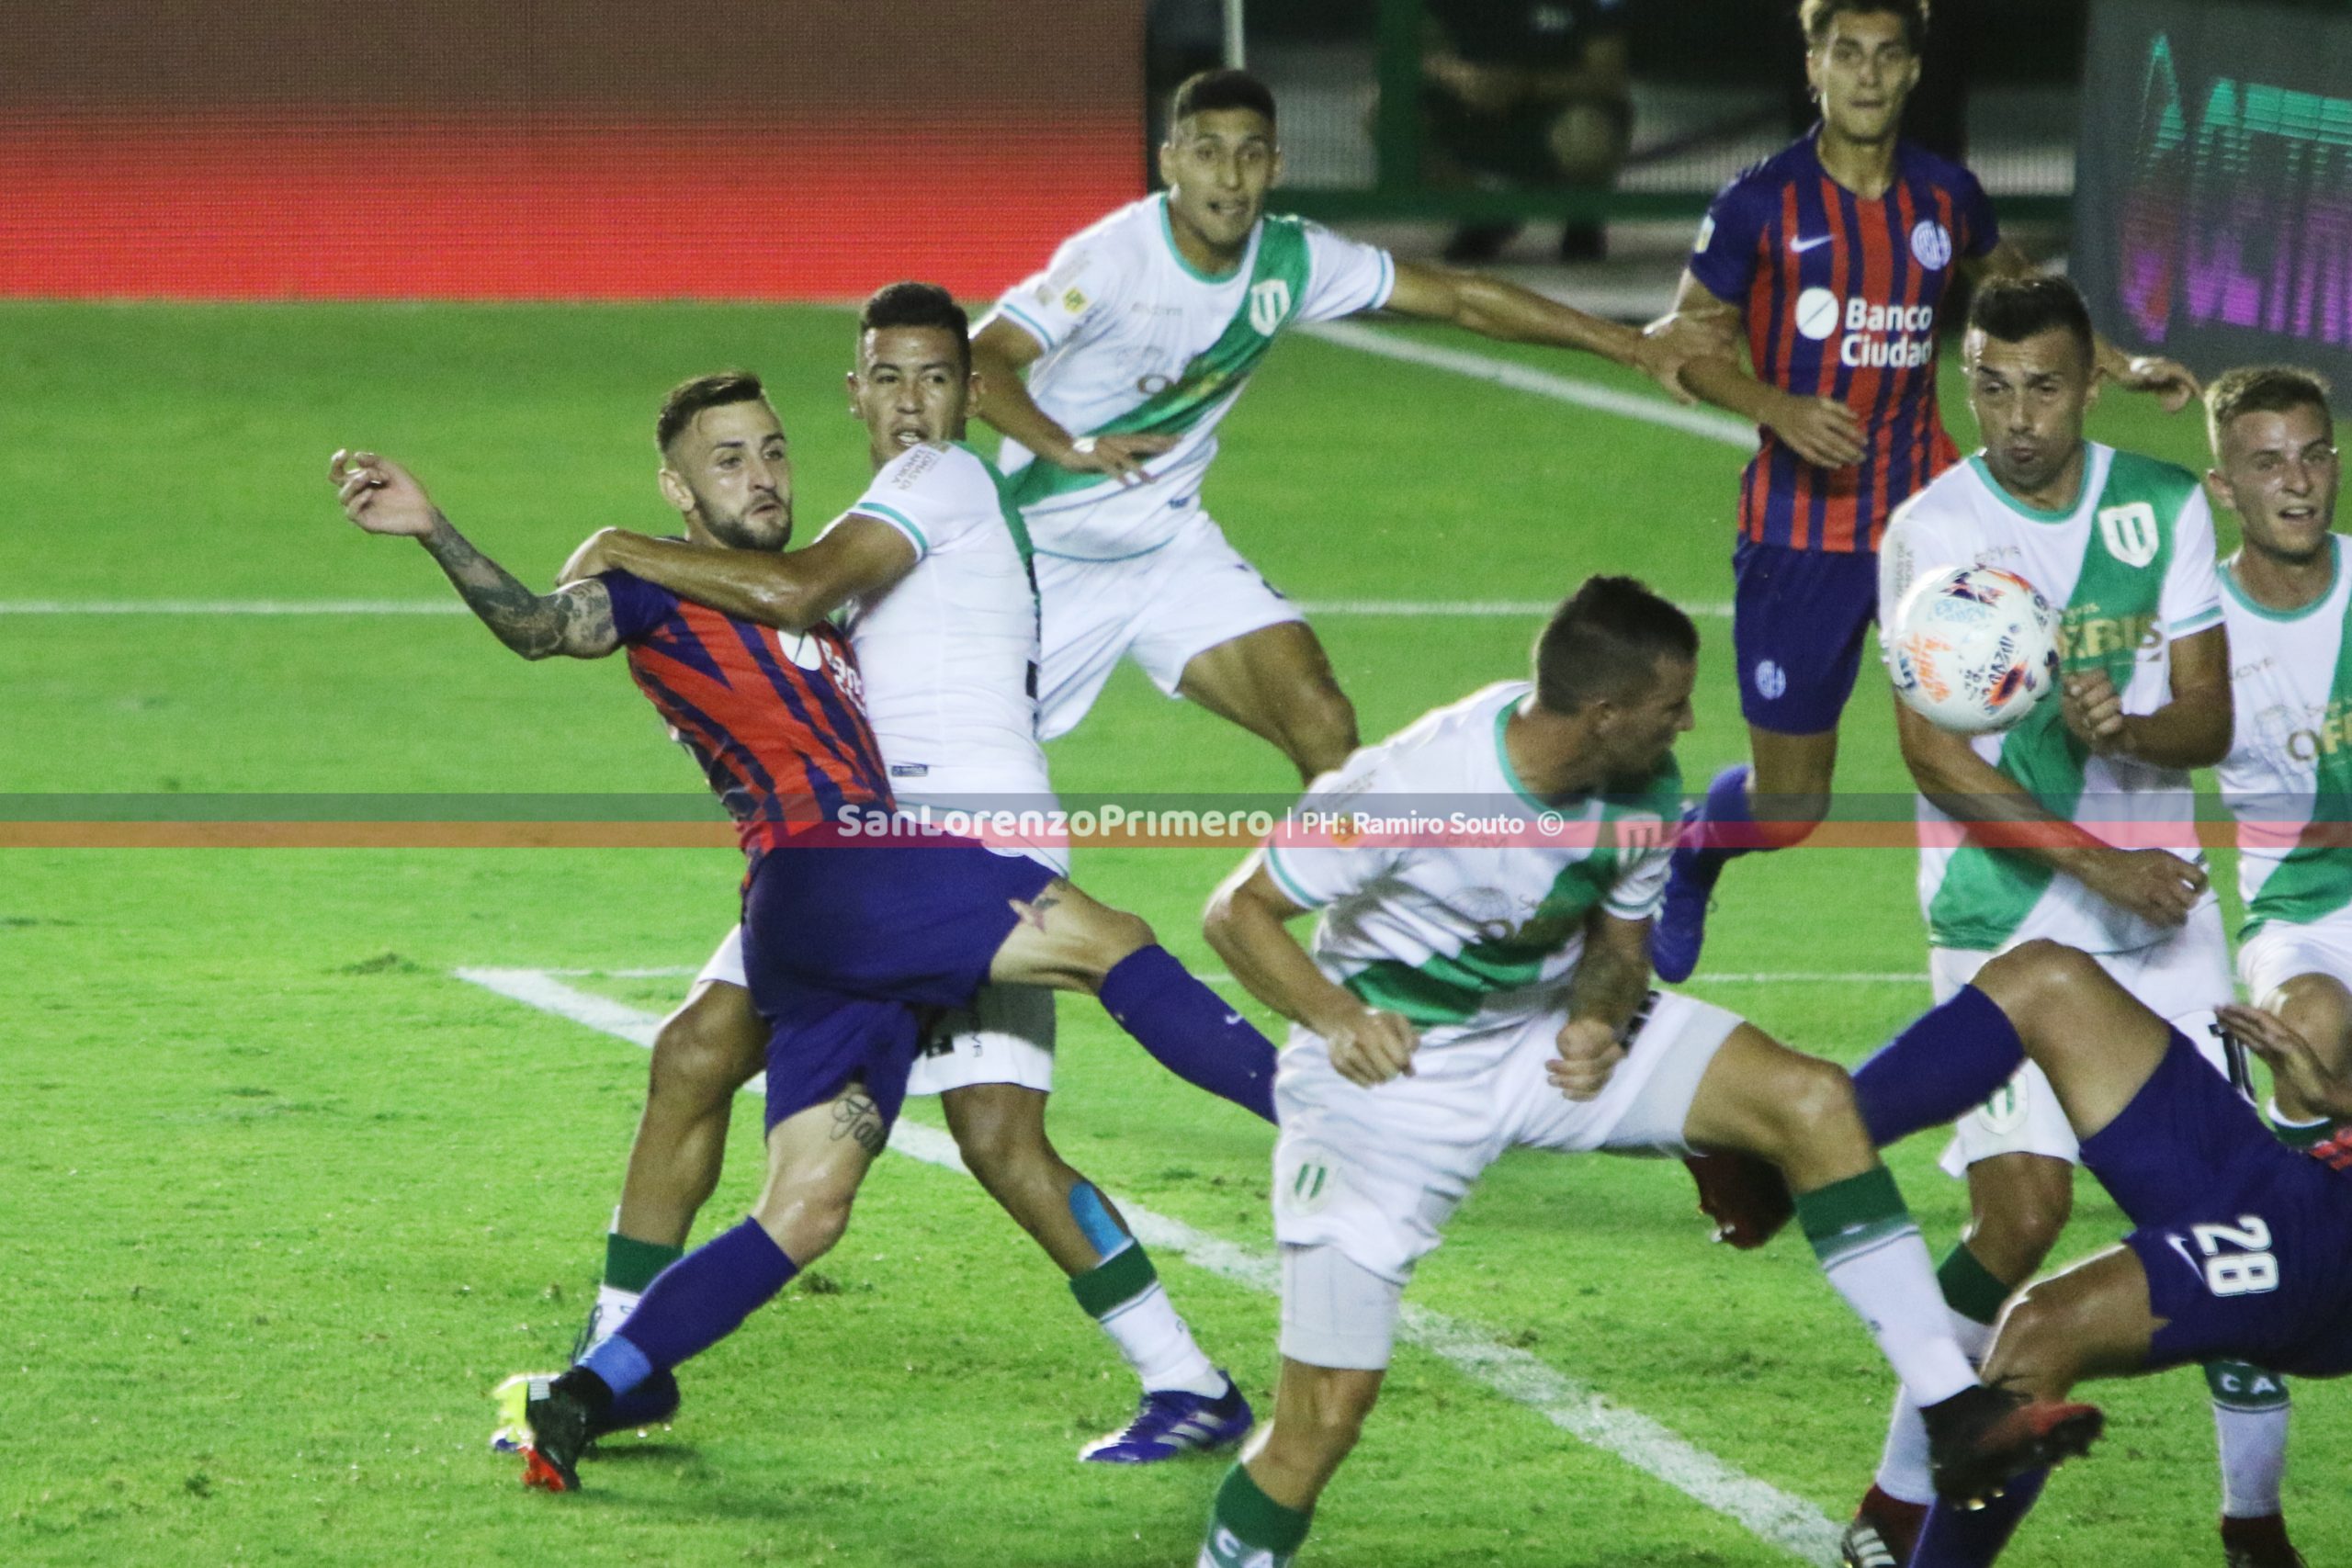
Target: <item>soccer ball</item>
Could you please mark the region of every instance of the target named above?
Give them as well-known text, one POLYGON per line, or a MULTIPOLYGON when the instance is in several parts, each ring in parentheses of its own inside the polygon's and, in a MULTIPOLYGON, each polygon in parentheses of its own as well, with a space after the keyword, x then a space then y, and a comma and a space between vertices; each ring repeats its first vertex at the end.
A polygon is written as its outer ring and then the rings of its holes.
POLYGON ((2059 682, 2058 615, 2032 585, 2013 572, 1987 567, 1951 567, 1931 571, 1917 581, 1897 607, 1889 627, 1884 655, 1894 688, 1905 704, 1941 728, 1966 736, 2000 731, 2018 723, 2059 682))

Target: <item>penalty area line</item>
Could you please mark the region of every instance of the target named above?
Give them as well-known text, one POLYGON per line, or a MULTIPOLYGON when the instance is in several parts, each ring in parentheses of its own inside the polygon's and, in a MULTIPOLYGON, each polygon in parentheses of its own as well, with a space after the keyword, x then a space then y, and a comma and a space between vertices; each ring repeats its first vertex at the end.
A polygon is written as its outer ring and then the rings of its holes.
MULTIPOLYGON (((1399 1336, 1491 1392, 1534 1412, 1587 1445, 1603 1450, 1739 1524, 1758 1539, 1821 1568, 1832 1568, 1838 1559, 1839 1527, 1813 1505, 1747 1474, 1651 1418, 1570 1379, 1524 1350, 1506 1346, 1468 1323, 1408 1303, 1399 1336)), ((456 977, 515 1001, 650 1049, 661 1023, 659 1016, 571 987, 548 970, 469 967, 455 970, 456 977)), ((1279 1295, 1279 1266, 1273 1254, 1217 1237, 1116 1194, 1110 1195, 1146 1247, 1177 1253, 1196 1267, 1261 1293, 1279 1295)), ((901 1118, 891 1134, 890 1150, 931 1165, 960 1171, 966 1168, 947 1133, 901 1118)), ((763 1092, 757 1077, 743 1092, 763 1092)))

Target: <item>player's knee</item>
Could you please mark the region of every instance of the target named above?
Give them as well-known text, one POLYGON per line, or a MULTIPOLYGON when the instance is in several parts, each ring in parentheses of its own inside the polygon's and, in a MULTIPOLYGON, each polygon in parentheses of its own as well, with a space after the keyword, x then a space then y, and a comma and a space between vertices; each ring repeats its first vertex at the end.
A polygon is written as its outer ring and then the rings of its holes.
POLYGON ((991 1107, 949 1112, 949 1126, 966 1167, 989 1191, 996 1192, 1057 1164, 1057 1157, 1035 1118, 1004 1113, 991 1107))
POLYGON ((2001 1320, 1996 1345, 1985 1369, 1986 1375, 2039 1397, 2061 1396, 2075 1381, 2074 1347, 2086 1337, 2077 1303, 2070 1299, 2059 1280, 2044 1280, 2034 1285, 2012 1299, 2001 1320))
POLYGON ((1795 1052, 1783 1052, 1768 1078, 1757 1088, 1757 1101, 1762 1110, 1770 1146, 1754 1151, 1785 1167, 1813 1153, 1847 1153, 1840 1145, 1854 1137, 1866 1141, 1849 1076, 1837 1065, 1795 1052))
POLYGON ((1079 970, 1091 987, 1098 987, 1108 972, 1125 958, 1157 942, 1156 935, 1147 921, 1131 913, 1097 904, 1090 913, 1078 956, 1079 970))
POLYGON ((1307 782, 1340 765, 1360 743, 1353 705, 1327 669, 1304 677, 1275 713, 1284 750, 1307 782))
POLYGON ((2045 1020, 2079 1012, 2087 991, 2110 984, 2096 961, 2080 950, 2041 938, 2021 943, 1984 964, 1971 983, 1997 1004, 2026 1040, 2030 1053, 2045 1020))
POLYGON ((2004 1280, 2019 1280, 2046 1257, 2071 1218, 2073 1167, 2061 1159, 2011 1155, 1980 1162, 1970 1169, 1973 1218, 1968 1245, 1988 1269, 2004 1280))
POLYGON ((2278 987, 2272 1006, 2282 1019, 2312 1043, 2323 1063, 2339 1077, 2352 1076, 2352 992, 2332 976, 2313 973, 2294 976, 2278 987))
POLYGON ((666 1020, 656 1035, 650 1071, 650 1094, 673 1109, 705 1109, 722 1104, 759 1069, 761 1052, 756 1030, 747 1029, 733 1010, 699 1010, 690 1005, 666 1020))
POLYGON ((847 1230, 856 1190, 854 1184, 821 1181, 797 1184, 770 1194, 755 1217, 780 1248, 803 1268, 835 1247, 847 1230))

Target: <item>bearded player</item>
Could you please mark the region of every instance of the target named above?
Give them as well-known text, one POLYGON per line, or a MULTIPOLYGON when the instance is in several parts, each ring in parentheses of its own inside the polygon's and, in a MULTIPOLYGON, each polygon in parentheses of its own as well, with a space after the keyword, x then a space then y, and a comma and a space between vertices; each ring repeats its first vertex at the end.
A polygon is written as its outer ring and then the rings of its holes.
POLYGON ((1270 842, 1219 889, 1205 918, 1208 939, 1254 996, 1294 1021, 1277 1089, 1281 1114, 1272 1196, 1283 1276, 1282 1365, 1275 1413, 1219 1490, 1198 1568, 1285 1568, 1378 1397, 1408 1280, 1482 1170, 1509 1147, 1674 1154, 1700 1143, 1772 1161, 1784 1172, 1824 1271, 1931 1414, 1939 1494, 1978 1499, 2032 1455, 2072 1454, 2097 1434, 2098 1413, 2083 1406, 2024 1404, 1978 1383, 1942 1319, 1927 1251, 1860 1119, 1842 1069, 1787 1049, 1720 1008, 1651 988, 1647 946, 1680 784, 1671 746, 1689 728, 1698 637, 1686 615, 1629 578, 1595 577, 1558 608, 1537 641, 1532 681, 1498 683, 1425 716, 1317 784, 1293 820, 1316 826, 1270 842), (1359 826, 1418 800, 1492 799, 1523 814, 1521 830, 1464 843, 1359 826), (1320 910, 1310 950, 1284 926, 1320 910))

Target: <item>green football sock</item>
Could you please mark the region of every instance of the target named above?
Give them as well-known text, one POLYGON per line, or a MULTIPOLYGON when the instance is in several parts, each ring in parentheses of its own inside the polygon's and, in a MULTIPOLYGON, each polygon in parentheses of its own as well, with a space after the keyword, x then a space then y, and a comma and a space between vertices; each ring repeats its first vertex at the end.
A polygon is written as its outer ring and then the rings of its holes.
POLYGON ((2335 1124, 2331 1119, 2324 1118, 2311 1122, 2293 1122, 2278 1117, 2274 1107, 2271 1125, 2275 1134, 2287 1146, 2301 1150, 2308 1150, 2329 1139, 2335 1124))
POLYGON ((1235 1464, 1216 1495, 1203 1559, 1216 1568, 1287 1568, 1309 1529, 1312 1509, 1292 1509, 1273 1501, 1260 1489, 1242 1464, 1235 1464))
POLYGON ((2011 1288, 1993 1275, 1963 1242, 1955 1245, 1939 1268, 1937 1278, 1947 1305, 1956 1314, 1986 1326, 1995 1323, 2011 1288))
POLYGON ((684 1256, 684 1247, 635 1240, 615 1231, 608 1233, 603 1284, 608 1288, 634 1294, 641 1294, 662 1270, 684 1256))

